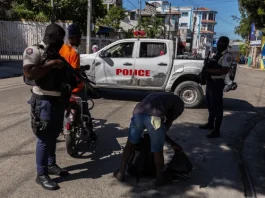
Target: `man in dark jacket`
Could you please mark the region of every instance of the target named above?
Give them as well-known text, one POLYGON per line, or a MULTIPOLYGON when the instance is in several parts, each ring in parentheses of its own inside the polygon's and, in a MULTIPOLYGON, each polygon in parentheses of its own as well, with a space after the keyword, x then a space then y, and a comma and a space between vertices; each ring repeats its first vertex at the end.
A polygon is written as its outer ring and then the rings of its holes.
POLYGON ((184 102, 177 96, 172 94, 166 93, 152 93, 145 98, 139 103, 135 106, 133 113, 130 126, 128 140, 124 150, 120 170, 114 172, 114 176, 120 181, 124 181, 124 175, 126 166, 134 148, 136 144, 140 142, 143 131, 147 129, 151 139, 151 151, 155 153, 154 158, 156 167, 157 177, 155 184, 159 186, 164 184, 162 180, 159 179, 164 167, 164 159, 163 150, 164 142, 167 141, 172 147, 176 151, 180 150, 180 148, 166 133, 170 128, 174 120, 175 120, 181 115, 184 110, 184 102))

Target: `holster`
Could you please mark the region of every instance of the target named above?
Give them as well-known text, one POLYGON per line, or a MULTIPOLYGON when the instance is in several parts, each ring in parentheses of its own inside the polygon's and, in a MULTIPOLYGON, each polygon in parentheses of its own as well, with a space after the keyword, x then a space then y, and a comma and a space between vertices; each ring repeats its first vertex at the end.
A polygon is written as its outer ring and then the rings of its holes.
POLYGON ((34 99, 31 103, 31 126, 34 134, 37 136, 41 135, 47 131, 48 122, 40 118, 41 110, 41 105, 36 103, 38 103, 38 101, 34 99))

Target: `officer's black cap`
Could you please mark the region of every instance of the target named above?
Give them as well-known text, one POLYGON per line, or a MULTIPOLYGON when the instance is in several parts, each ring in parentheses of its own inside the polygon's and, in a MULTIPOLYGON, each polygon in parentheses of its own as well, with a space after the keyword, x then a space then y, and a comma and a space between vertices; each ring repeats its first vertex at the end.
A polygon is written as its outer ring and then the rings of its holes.
POLYGON ((44 38, 43 40, 45 44, 49 44, 56 43, 56 41, 59 41, 64 39, 65 35, 65 31, 60 25, 56 24, 50 24, 46 27, 45 31, 44 38))

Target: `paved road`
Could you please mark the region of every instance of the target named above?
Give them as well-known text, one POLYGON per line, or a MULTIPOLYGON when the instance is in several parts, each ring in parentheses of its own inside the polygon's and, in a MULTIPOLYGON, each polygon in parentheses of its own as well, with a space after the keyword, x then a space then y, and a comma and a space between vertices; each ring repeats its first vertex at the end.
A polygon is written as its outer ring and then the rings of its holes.
MULTIPOLYGON (((53 177, 59 184, 61 189, 54 192, 46 191, 34 183, 35 175, 35 145, 36 141, 30 129, 29 114, 29 107, 26 102, 29 98, 29 88, 23 84, 21 77, 0 80, 0 107, 1 111, 0 130, 1 135, 0 144, 0 197, 57 197, 101 197, 105 198, 130 197, 185 197, 190 198, 199 197, 216 198, 220 197, 235 198, 244 197, 244 187, 242 181, 242 176, 239 170, 236 155, 233 147, 241 132, 243 124, 248 122, 249 118, 263 111, 265 96, 264 83, 265 79, 264 72, 244 69, 239 69, 237 79, 240 85, 237 91, 225 94, 225 116, 222 131, 222 138, 213 140, 205 138, 206 132, 198 130, 197 125, 205 122, 207 117, 207 110, 203 108, 193 110, 187 109, 174 125, 169 133, 185 150, 193 163, 194 167, 192 178, 186 181, 181 179, 168 186, 156 189, 152 185, 153 180, 141 179, 139 184, 135 184, 135 178, 129 177, 126 183, 121 184, 112 178, 112 172, 119 166, 122 149, 126 141, 127 132, 132 110, 143 94, 137 93, 105 91, 103 95, 107 98, 95 100, 95 107, 92 112, 96 120, 96 126, 100 138, 96 144, 82 147, 84 154, 80 159, 72 158, 66 154, 63 137, 59 138, 57 153, 58 164, 70 171, 71 175, 64 179, 53 177)), ((172 154, 171 150, 166 146, 167 159, 172 154)))

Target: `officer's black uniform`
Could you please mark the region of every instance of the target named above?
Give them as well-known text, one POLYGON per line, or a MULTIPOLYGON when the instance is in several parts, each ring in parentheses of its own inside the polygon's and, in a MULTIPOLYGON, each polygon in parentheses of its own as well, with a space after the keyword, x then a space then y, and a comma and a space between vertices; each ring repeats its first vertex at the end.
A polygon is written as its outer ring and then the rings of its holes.
MULTIPOLYGON (((56 163, 56 157, 55 153, 56 149, 56 140, 60 133, 63 127, 64 113, 65 108, 61 94, 61 88, 66 76, 66 70, 53 68, 42 78, 31 82, 24 78, 27 84, 34 85, 32 89, 32 97, 28 103, 31 105, 31 124, 33 131, 37 138, 36 154, 37 176, 36 182, 41 185, 43 188, 51 190, 58 189, 58 185, 49 178, 48 174, 53 174, 63 176, 69 175, 67 171, 59 167, 56 163)), ((62 39, 65 35, 64 29, 58 25, 52 24, 47 26, 43 40, 40 44, 31 46, 25 49, 23 56, 23 66, 32 65, 38 66, 43 64, 44 53, 48 44, 54 49, 59 52, 59 50, 64 43, 62 39)))
MULTIPOLYGON (((207 105, 209 113, 208 122, 206 125, 200 126, 201 129, 213 129, 213 131, 206 137, 211 138, 219 137, 220 135, 220 128, 222 123, 223 117, 223 91, 225 84, 224 80, 226 75, 217 76, 211 75, 209 75, 207 80, 206 89, 206 97, 207 105)), ((230 67, 232 63, 232 55, 227 51, 229 50, 225 50, 224 52, 218 53, 212 58, 210 59, 209 66, 213 69, 219 69, 223 67, 230 67)))

